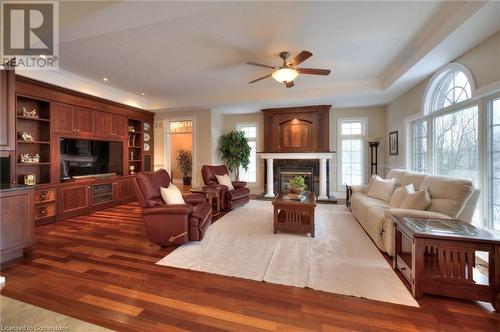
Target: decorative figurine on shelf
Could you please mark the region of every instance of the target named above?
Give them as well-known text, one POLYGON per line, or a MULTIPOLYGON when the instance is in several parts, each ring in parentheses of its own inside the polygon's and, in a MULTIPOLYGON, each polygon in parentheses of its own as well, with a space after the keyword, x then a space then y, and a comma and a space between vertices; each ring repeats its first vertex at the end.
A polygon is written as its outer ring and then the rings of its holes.
POLYGON ((39 117, 36 109, 31 110, 33 111, 29 111, 24 107, 22 107, 22 116, 31 118, 35 118, 38 119, 39 117))
POLYGON ((135 127, 133 125, 129 125, 128 127, 128 131, 131 132, 135 132, 135 127))
POLYGON ((39 153, 32 155, 28 153, 21 153, 20 158, 20 162, 23 163, 39 163, 40 159, 39 153))
POLYGON ((136 146, 136 135, 134 134, 130 134, 129 137, 129 146, 136 146))
POLYGON ((29 173, 24 175, 24 184, 32 186, 32 185, 36 185, 36 174, 32 173, 29 173))
POLYGON ((135 173, 135 167, 136 166, 133 165, 129 166, 129 170, 131 175, 134 175, 135 173))
POLYGON ((33 141, 33 137, 32 137, 31 133, 27 132, 21 132, 20 131, 19 136, 23 141, 33 141))

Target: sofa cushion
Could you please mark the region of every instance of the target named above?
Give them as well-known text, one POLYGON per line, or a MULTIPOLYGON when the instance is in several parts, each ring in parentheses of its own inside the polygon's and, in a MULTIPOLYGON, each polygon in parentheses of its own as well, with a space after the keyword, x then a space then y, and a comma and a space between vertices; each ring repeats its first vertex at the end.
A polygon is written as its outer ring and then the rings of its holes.
POLYGON ((429 175, 422 181, 421 190, 428 189, 432 198, 431 203, 428 210, 442 213, 447 215, 455 219, 462 210, 474 191, 474 187, 471 181, 467 180, 441 176, 437 176, 429 175))
POLYGON ((424 210, 428 208, 431 203, 431 198, 428 190, 427 189, 423 191, 412 192, 414 193, 408 193, 402 203, 400 204, 399 208, 403 209, 424 210))
POLYGON ((389 179, 385 180, 377 176, 373 179, 372 184, 367 193, 367 196, 385 201, 389 201, 390 198, 394 190, 395 183, 395 179, 389 179))
POLYGON ((393 193, 390 199, 389 203, 389 207, 392 208, 396 208, 400 207, 401 204, 409 193, 411 193, 415 192, 413 185, 414 184, 409 184, 409 185, 396 189, 393 193))
POLYGON ((395 185, 397 186, 401 186, 404 175, 409 172, 407 170, 399 169, 392 169, 387 173, 386 178, 387 179, 394 179, 395 181, 395 185))
POLYGON ((426 188, 421 188, 421 184, 422 182, 426 177, 426 175, 421 173, 411 172, 407 172, 403 177, 401 184, 401 186, 406 186, 410 184, 413 184, 415 190, 423 190, 426 188))

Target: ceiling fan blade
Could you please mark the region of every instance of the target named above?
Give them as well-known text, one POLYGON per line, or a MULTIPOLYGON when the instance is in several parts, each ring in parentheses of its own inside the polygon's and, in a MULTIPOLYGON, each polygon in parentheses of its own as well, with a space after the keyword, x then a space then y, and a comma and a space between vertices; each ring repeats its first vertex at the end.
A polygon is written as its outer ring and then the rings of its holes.
POLYGON ((268 74, 268 75, 258 78, 247 83, 250 83, 248 84, 254 83, 261 80, 265 79, 272 76, 270 75, 272 74, 268 74))
POLYGON ((322 75, 326 76, 330 74, 331 72, 331 70, 326 69, 322 69, 304 68, 297 68, 298 72, 302 74, 322 75))
POLYGON ((263 64, 261 64, 253 62, 248 62, 245 64, 249 65, 261 67, 267 68, 274 69, 275 67, 263 64))
POLYGON ((311 52, 303 50, 302 52, 301 52, 289 61, 288 60, 288 65, 295 66, 299 65, 301 63, 309 58, 313 55, 311 52))
POLYGON ((294 86, 294 81, 290 81, 288 82, 284 82, 285 86, 288 88, 290 88, 294 86))

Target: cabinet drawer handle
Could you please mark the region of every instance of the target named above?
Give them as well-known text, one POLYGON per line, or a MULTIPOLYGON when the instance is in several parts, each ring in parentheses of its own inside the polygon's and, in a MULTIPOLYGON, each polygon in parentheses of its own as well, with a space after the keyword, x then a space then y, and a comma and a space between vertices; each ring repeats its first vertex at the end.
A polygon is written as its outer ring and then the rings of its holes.
POLYGON ((46 214, 46 210, 44 208, 42 211, 41 209, 41 214, 44 215, 46 214))
POLYGON ((45 194, 43 194, 40 196, 41 200, 45 200, 46 198, 45 194))

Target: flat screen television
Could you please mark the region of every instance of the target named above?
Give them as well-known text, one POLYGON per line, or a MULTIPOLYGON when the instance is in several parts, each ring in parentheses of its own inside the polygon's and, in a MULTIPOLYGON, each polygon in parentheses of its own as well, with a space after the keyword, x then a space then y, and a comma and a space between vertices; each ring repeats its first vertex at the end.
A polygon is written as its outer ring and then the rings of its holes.
POLYGON ((119 174, 123 174, 123 151, 122 142, 91 140, 80 139, 60 138, 60 175, 61 179, 69 179, 73 177, 83 176, 100 175, 112 173, 119 174))

